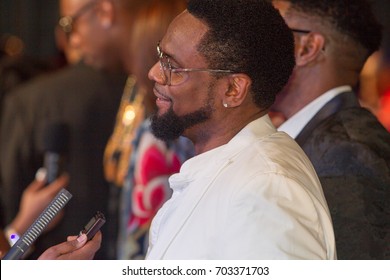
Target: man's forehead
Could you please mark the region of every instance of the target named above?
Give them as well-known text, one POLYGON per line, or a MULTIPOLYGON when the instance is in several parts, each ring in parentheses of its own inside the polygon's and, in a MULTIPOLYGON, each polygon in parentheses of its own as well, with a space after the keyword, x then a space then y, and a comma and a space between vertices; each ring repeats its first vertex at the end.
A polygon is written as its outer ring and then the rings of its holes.
POLYGON ((60 10, 61 16, 66 16, 73 15, 82 7, 86 4, 92 1, 96 1, 94 0, 60 0, 60 10))
POLYGON ((169 26, 167 31, 163 39, 164 43, 163 44, 168 46, 171 44, 181 45, 182 44, 189 45, 193 45, 198 43, 200 39, 205 33, 208 29, 206 24, 202 21, 192 15, 186 10, 176 17, 169 26))
POLYGON ((273 6, 277 9, 284 19, 288 25, 303 24, 308 24, 312 18, 312 17, 302 12, 294 10, 291 6, 291 2, 287 0, 273 0, 272 2, 273 6))

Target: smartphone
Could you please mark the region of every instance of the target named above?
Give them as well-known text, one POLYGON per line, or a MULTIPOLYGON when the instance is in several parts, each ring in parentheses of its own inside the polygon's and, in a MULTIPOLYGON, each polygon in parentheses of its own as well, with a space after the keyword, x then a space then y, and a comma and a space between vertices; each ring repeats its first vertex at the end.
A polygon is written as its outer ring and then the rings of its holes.
POLYGON ((100 229, 104 224, 106 221, 105 217, 103 213, 99 211, 97 211, 93 217, 91 219, 84 227, 84 229, 80 231, 79 236, 84 233, 87 235, 88 239, 88 241, 92 239, 94 236, 100 229))

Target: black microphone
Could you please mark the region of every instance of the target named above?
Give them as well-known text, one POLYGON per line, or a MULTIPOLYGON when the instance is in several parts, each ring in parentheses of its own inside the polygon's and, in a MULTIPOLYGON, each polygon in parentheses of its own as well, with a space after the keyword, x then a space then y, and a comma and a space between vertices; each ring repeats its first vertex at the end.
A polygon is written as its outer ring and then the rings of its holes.
POLYGON ((40 235, 47 226, 51 221, 60 211, 68 202, 72 196, 66 189, 62 189, 50 203, 31 226, 27 230, 18 241, 14 244, 3 258, 2 260, 17 260, 21 259, 23 255, 27 252, 30 247, 40 235))
POLYGON ((55 180, 64 170, 64 168, 69 146, 69 128, 67 124, 61 123, 53 123, 48 126, 44 134, 43 144, 44 148, 44 167, 46 170, 46 175, 47 183, 49 184, 55 180))

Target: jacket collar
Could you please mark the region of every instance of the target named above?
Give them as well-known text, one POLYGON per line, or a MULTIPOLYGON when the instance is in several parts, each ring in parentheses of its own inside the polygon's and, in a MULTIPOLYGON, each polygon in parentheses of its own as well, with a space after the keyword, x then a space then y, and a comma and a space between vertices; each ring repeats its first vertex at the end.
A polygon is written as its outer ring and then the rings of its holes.
POLYGON ((345 92, 338 95, 331 100, 321 108, 318 112, 308 123, 298 135, 295 139, 298 144, 302 147, 313 130, 323 121, 332 115, 344 109, 349 108, 355 108, 360 107, 358 100, 354 92, 345 92))

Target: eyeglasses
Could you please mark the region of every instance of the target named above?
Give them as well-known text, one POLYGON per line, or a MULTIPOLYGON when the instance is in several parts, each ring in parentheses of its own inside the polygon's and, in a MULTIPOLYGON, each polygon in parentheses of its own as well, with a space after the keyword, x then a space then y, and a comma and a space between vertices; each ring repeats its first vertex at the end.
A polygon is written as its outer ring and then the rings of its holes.
POLYGON ((312 32, 309 30, 305 30, 299 29, 291 28, 289 29, 293 32, 300 33, 308 34, 312 32))
POLYGON ((58 22, 59 27, 62 29, 65 34, 70 35, 72 32, 74 28, 73 26, 77 19, 79 18, 96 4, 96 2, 97 1, 93 0, 87 3, 83 6, 72 16, 65 16, 60 18, 58 22))
MULTIPOLYGON (((299 29, 291 28, 289 29, 293 32, 299 33, 308 34, 312 32, 311 30, 305 30, 299 29)), ((322 49, 323 53, 325 50, 325 44, 322 49)))
POLYGON ((179 85, 187 80, 188 76, 188 72, 203 72, 224 73, 235 73, 235 71, 231 70, 212 69, 200 68, 176 68, 172 66, 170 61, 170 57, 163 52, 160 47, 160 41, 157 44, 157 53, 160 65, 160 69, 162 74, 162 78, 164 79, 164 85, 173 86, 179 85))

